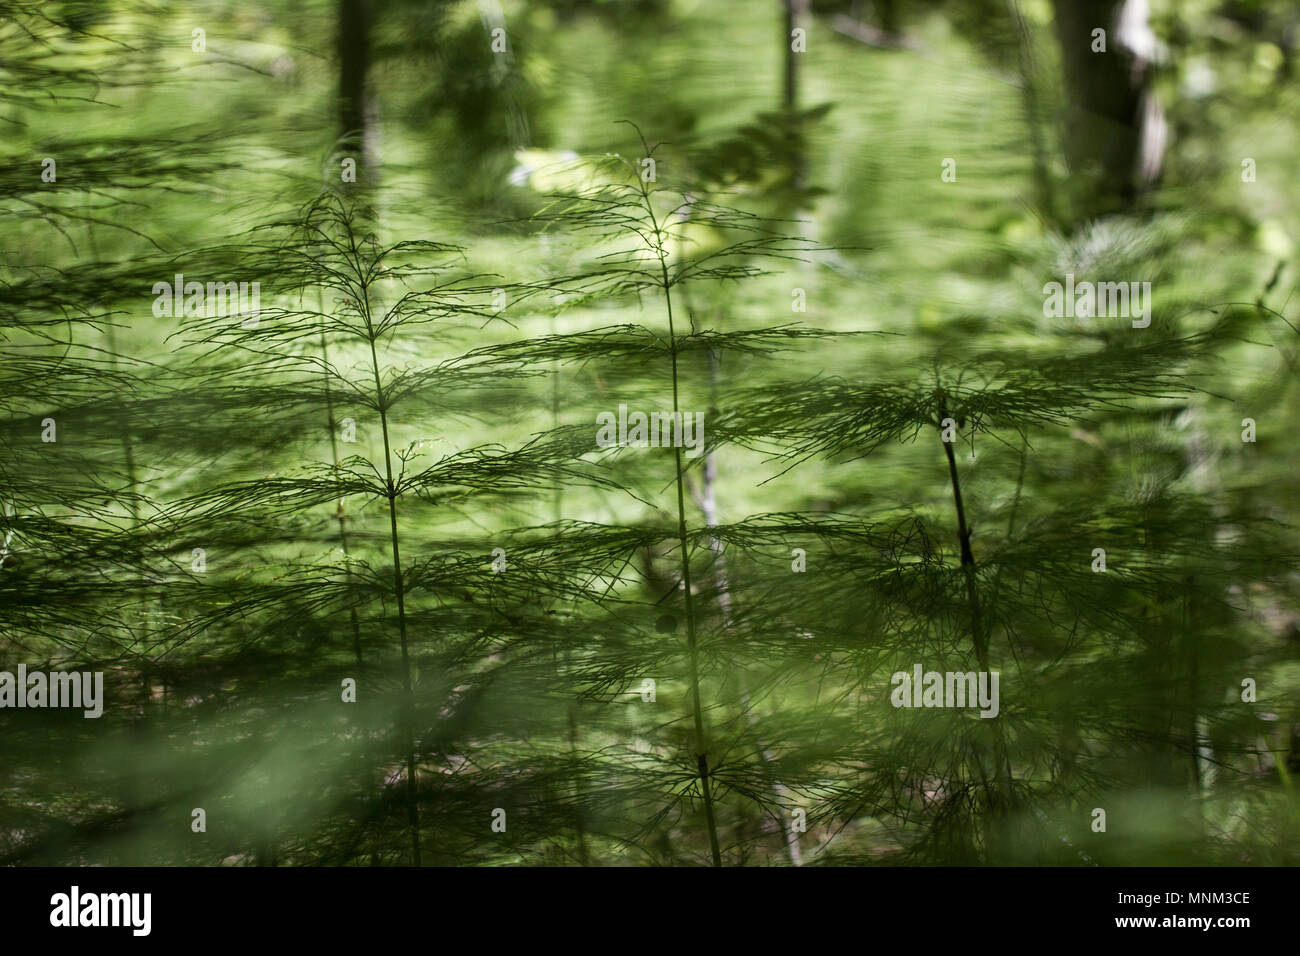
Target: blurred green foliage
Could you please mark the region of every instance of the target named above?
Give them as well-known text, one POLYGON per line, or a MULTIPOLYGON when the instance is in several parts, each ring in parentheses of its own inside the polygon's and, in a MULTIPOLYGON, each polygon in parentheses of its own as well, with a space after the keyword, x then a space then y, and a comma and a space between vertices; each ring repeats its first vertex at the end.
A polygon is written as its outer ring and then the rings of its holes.
POLYGON ((0 26, 1 236, 0 668, 104 670, 110 703, 97 721, 68 710, 0 710, 0 862, 26 864, 407 865, 414 822, 423 864, 705 864, 711 857, 700 785, 710 784, 726 864, 1294 864, 1297 856, 1300 453, 1288 441, 1297 400, 1295 304, 1300 96, 1293 66, 1299 17, 1292 3, 1152 0, 1149 88, 1164 118, 1160 173, 1126 208, 1095 217, 1068 150, 1070 95, 1050 2, 814 2, 801 15, 807 52, 789 53, 782 4, 723 0, 402 1, 371 6, 367 150, 349 154, 338 120, 337 3, 13 2, 0 26), (618 408, 671 409, 705 410, 710 455, 678 464, 667 449, 597 450, 594 416, 618 408), (1002 673, 1001 716, 889 706, 890 674, 914 666, 1002 673), (1153 324, 1045 318, 1042 286, 1066 276, 1153 282, 1153 324), (253 326, 154 315, 155 282, 258 280, 263 314, 253 326), (658 168, 644 216, 582 218, 580 203, 629 185, 651 149, 658 168), (673 329, 654 277, 661 252, 672 275, 673 329), (689 664, 687 618, 698 626, 698 680, 689 664), (341 174, 356 155, 373 166, 354 184, 341 174), (761 225, 783 244, 741 247, 761 225), (680 587, 684 546, 694 589, 680 587), (939 439, 950 412, 960 440, 939 439))

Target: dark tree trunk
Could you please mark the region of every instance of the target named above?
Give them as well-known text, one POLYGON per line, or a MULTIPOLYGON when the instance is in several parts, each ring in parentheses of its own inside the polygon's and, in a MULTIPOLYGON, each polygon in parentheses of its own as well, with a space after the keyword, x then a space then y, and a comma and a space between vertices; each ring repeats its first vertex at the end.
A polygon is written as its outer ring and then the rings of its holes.
POLYGON ((1072 220, 1076 223, 1133 208, 1158 170, 1161 141, 1157 128, 1163 125, 1150 86, 1150 66, 1137 37, 1147 32, 1144 0, 1053 0, 1055 29, 1061 49, 1067 101, 1064 151, 1072 182, 1072 220), (1094 52, 1094 30, 1105 30, 1105 52, 1094 52), (1121 30, 1121 15, 1130 4, 1125 29, 1121 30))
POLYGON ((357 159, 357 183, 373 184, 375 179, 374 131, 373 126, 375 105, 368 83, 370 60, 370 35, 372 12, 370 0, 339 0, 338 17, 338 54, 339 60, 338 117, 343 155, 357 159))
POLYGON ((807 177, 807 159, 798 143, 802 131, 797 117, 798 103, 798 59, 802 54, 794 51, 793 32, 796 28, 808 29, 809 0, 781 0, 783 15, 783 32, 784 54, 783 59, 782 110, 786 117, 792 139, 790 154, 790 187, 796 194, 804 187, 807 177))

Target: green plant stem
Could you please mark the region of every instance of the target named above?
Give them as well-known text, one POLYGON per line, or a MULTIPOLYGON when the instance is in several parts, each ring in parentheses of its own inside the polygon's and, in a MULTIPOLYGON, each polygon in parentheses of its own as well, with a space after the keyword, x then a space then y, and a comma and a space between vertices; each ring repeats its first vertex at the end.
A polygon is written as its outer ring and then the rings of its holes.
MULTIPOLYGON (((345 522, 344 500, 341 495, 338 500, 336 515, 339 528, 340 547, 345 557, 345 573, 350 594, 352 589, 353 579, 350 561, 350 551, 345 522)), ((340 461, 335 430, 336 425, 331 391, 329 383, 329 374, 327 369, 325 376, 324 391, 328 417, 332 459, 334 466, 338 468, 340 461)), ((363 666, 359 617, 357 609, 354 604, 350 609, 354 655, 358 668, 363 666)), ((322 361, 328 363, 327 341, 323 317, 320 339, 322 361)))
MULTIPOLYGON (((693 706, 697 769, 705 811, 713 866, 721 867, 722 863, 711 791, 709 766, 706 752, 699 673, 695 612, 691 580, 686 518, 685 497, 681 447, 675 443, 674 452, 676 475, 678 530, 687 625, 687 636, 690 678, 693 706)), ((660 261, 662 282, 669 326, 670 352, 672 371, 673 410, 675 415, 680 415, 679 394, 679 377, 670 283, 665 256, 660 245, 660 261)), ((654 217, 647 196, 646 204, 653 221, 654 217)), ((655 233, 660 234, 658 223, 654 221, 655 233)))
MULTIPOLYGON (((324 376, 324 393, 326 402, 332 461, 336 470, 340 463, 329 369, 326 330, 325 326, 323 294, 318 286, 318 310, 321 314, 320 348, 322 361, 325 365, 324 376)), ((349 594, 351 596, 354 584, 349 543, 346 529, 344 509, 344 498, 340 494, 336 514, 338 523, 340 546, 345 558, 345 574, 349 594)), ((354 656, 358 670, 358 681, 364 664, 360 634, 359 613, 354 603, 349 609, 352 628, 354 656)), ((372 766, 370 759, 371 737, 368 725, 363 725, 363 740, 361 757, 364 767, 372 766)), ((370 866, 378 865, 378 854, 372 850, 370 857, 370 866)), ((365 790, 369 792, 371 783, 367 780, 365 790)))
MULTIPOLYGON (((590 865, 585 826, 582 818, 583 778, 581 770, 575 770, 574 782, 575 811, 574 816, 579 864, 584 867, 590 865)), ((569 751, 576 764, 579 760, 577 710, 578 706, 575 698, 570 696, 566 703, 569 751)), ((560 370, 558 362, 552 362, 552 385, 551 404, 552 426, 559 428, 560 390, 560 370)), ((558 483, 554 486, 552 502, 553 520, 558 524, 562 519, 562 485, 558 483)), ((566 678, 571 668, 571 653, 566 645, 562 655, 564 674, 566 678)), ((553 319, 551 325, 552 334, 556 334, 557 330, 553 319)))
POLYGON ((404 604, 404 583, 401 565, 397 514, 397 489, 392 470, 390 437, 376 346, 376 338, 369 305, 367 288, 362 285, 362 305, 371 357, 377 404, 380 415, 383 441, 387 499, 389 508, 394 581, 398 618, 403 684, 403 711, 400 723, 405 737, 406 761, 406 788, 408 825, 410 831, 412 866, 421 866, 420 824, 416 798, 413 714, 413 695, 404 604))
MULTIPOLYGON (((988 636, 984 629, 982 610, 978 592, 975 562, 970 544, 972 532, 966 517, 952 442, 942 441, 947 461, 957 518, 961 556, 960 560, 971 614, 973 642, 979 667, 985 673, 990 672, 988 649, 988 636)), ((990 796, 1000 807, 1004 800, 1013 798, 1012 776, 1002 728, 995 717, 991 719, 994 742, 995 778, 1001 776, 1001 786, 990 786, 986 779, 985 784, 990 796)), ((949 417, 945 406, 940 405, 940 422, 949 417)))

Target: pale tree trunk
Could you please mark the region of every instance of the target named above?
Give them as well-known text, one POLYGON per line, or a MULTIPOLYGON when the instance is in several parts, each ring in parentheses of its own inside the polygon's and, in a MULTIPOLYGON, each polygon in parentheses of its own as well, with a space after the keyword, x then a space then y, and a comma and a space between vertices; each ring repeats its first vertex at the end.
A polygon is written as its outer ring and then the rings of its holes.
MULTIPOLYGON (((745 674, 741 673, 736 677, 741 697, 741 708, 752 733, 768 784, 778 804, 784 807, 790 804, 790 795, 773 770, 777 758, 767 747, 758 730, 758 721, 753 711, 745 674)), ((709 528, 717 527, 718 523, 716 496, 717 468, 714 454, 711 450, 706 452, 702 488, 697 497, 697 503, 709 528)), ((731 604, 725 556, 721 540, 710 535, 709 546, 715 554, 714 573, 718 605, 726 628, 731 624, 731 604)), ((793 866, 801 866, 803 861, 797 834, 787 821, 783 828, 786 851, 793 866)), ((712 390, 716 392, 719 357, 717 350, 710 350, 710 379, 712 390)))
MULTIPOLYGON (((776 758, 761 738, 744 674, 740 673, 736 678, 741 700, 741 709, 752 734, 765 778, 777 804, 783 807, 790 805, 790 795, 775 773, 776 758)), ((691 484, 692 498, 704 517, 707 528, 715 528, 719 524, 716 493, 717 467, 715 453, 711 449, 706 451, 701 485, 691 484)), ((732 620, 732 610, 725 556, 721 540, 710 534, 709 547, 714 553, 714 576, 717 601, 724 628, 729 628, 732 620)), ((716 407, 720 376, 720 350, 709 349, 709 382, 711 406, 716 407)), ((782 827, 787 854, 793 866, 802 866, 802 857, 797 835, 788 823, 782 827)), ((687 292, 687 285, 682 285, 683 294, 692 332, 697 330, 696 316, 687 292)))

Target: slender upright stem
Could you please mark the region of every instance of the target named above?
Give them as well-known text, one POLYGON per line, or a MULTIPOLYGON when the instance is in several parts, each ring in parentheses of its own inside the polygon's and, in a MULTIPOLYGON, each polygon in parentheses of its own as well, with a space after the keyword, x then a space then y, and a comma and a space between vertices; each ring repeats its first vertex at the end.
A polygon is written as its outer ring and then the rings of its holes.
MULTIPOLYGON (((140 526, 139 506, 136 496, 138 481, 130 418, 119 413, 118 424, 127 481, 127 504, 132 520, 132 532, 137 531, 140 526)), ((142 658, 139 662, 142 687, 141 718, 145 717, 151 701, 152 685, 146 660, 142 658)), ((106 322, 106 336, 110 363, 113 371, 117 373, 119 356, 116 339, 114 322, 106 322)), ((142 586, 148 576, 142 550, 136 542, 132 544, 137 572, 142 586)), ((98 253, 93 224, 88 222, 87 227, 88 243, 94 260, 98 262, 98 253)), ((5 548, 9 545, 6 539, 5 548)))
MULTIPOLYGON (((579 865, 587 867, 590 861, 585 828, 582 814, 583 778, 580 769, 574 776, 575 824, 579 865)), ((571 695, 566 704, 566 714, 568 730, 568 741, 570 754, 576 761, 578 757, 578 740, 577 701, 571 695)), ((560 369, 558 361, 552 361, 552 388, 551 401, 552 427, 559 428, 560 390, 560 369)), ((553 520, 558 523, 562 517, 562 484, 556 483, 553 492, 553 520)), ((569 648, 565 647, 562 656, 565 678, 570 671, 571 655, 569 648)), ((552 335, 557 331, 552 319, 552 335)))
POLYGON ((394 585, 397 606, 403 682, 403 711, 400 722, 406 739, 406 789, 408 822, 411 839, 412 865, 418 868, 421 864, 420 827, 415 782, 415 760, 413 714, 413 695, 404 604, 404 582, 401 564, 397 512, 398 491, 392 469, 390 440, 383 389, 378 362, 375 333, 368 298, 368 289, 363 282, 361 304, 371 356, 377 406, 380 414, 383 441, 387 499, 389 508, 394 585))
MULTIPOLYGON (((132 520, 131 529, 134 534, 140 530, 139 504, 136 497, 138 478, 132 435, 132 423, 129 416, 121 414, 119 409, 118 424, 127 481, 127 504, 132 520)), ((134 732, 147 738, 148 731, 147 724, 152 701, 152 680, 148 656, 140 653, 138 661, 141 684, 140 722, 133 727, 134 732)), ((131 805, 139 805, 144 802, 143 793, 146 786, 145 777, 135 765, 127 776, 131 805)), ((114 324, 111 320, 106 323, 106 335, 109 358, 113 372, 117 373, 119 356, 114 324)), ((148 578, 143 549, 138 541, 131 542, 135 569, 142 587, 148 578)), ((99 259, 93 224, 87 221, 88 242, 93 260, 99 259)), ((163 691, 162 702, 164 713, 166 704, 166 679, 164 674, 162 682, 163 691)), ((148 622, 142 615, 139 621, 142 632, 147 632, 148 622)), ((6 537, 5 544, 6 555, 10 540, 6 537)), ((157 599, 161 610, 162 599, 160 594, 157 599)))
MULTIPOLYGON (((705 810, 713 865, 718 867, 722 864, 710 784, 710 774, 706 752, 699 673, 695 612, 690 571, 689 549, 687 534, 683 466, 680 444, 674 443, 676 478, 678 532, 687 623, 687 637, 695 732, 697 768, 705 810)), ((677 349, 672 308, 671 283, 668 275, 666 258, 660 245, 661 276, 669 326, 670 353, 672 369, 673 412, 675 417, 680 415, 677 349)), ((656 235, 660 232, 658 222, 654 222, 656 235)), ((648 196, 645 207, 650 210, 648 196)))
MULTIPOLYGON (((335 426, 336 427, 328 367, 325 374, 324 390, 329 426, 332 460, 336 469, 340 462, 335 426)), ((337 505, 336 517, 338 522, 340 546, 345 558, 345 572, 350 591, 352 583, 352 571, 350 561, 350 552, 345 522, 344 499, 340 495, 337 505)), ((354 656, 358 667, 363 666, 358 609, 354 605, 349 609, 352 627, 354 656)), ((320 339, 322 361, 328 365, 327 341, 323 317, 320 339)))
POLYGON ((970 546, 971 530, 967 523, 952 443, 945 441, 943 445, 947 460, 957 517, 961 557, 960 561, 966 584, 968 601, 972 616, 973 641, 978 661, 982 670, 988 671, 987 647, 983 630, 981 608, 978 594, 973 554, 970 546))
MULTIPOLYGON (((956 512, 961 555, 961 563, 971 615, 973 643, 980 669, 987 674, 990 670, 988 651, 988 635, 985 630, 977 583, 976 567, 970 542, 972 532, 966 517, 952 442, 943 441, 956 512)), ((1001 787, 991 788, 985 783, 991 797, 997 796, 998 789, 1005 789, 1005 797, 1013 800, 1012 776, 1001 725, 995 717, 991 719, 995 750, 994 757, 996 768, 995 774, 1002 777, 1001 787)), ((949 417, 946 406, 941 400, 939 411, 941 422, 949 417)))
MULTIPOLYGON (((321 329, 320 338, 321 358, 324 365, 324 393, 326 402, 332 461, 337 470, 340 461, 331 386, 324 312, 323 294, 318 286, 318 310, 321 314, 321 329)), ((338 525, 340 545, 345 561, 345 574, 350 596, 352 591, 353 579, 350 550, 345 520, 344 498, 341 494, 338 499, 336 514, 338 525)), ((361 642, 361 633, 358 608, 353 604, 349 609, 352 628, 354 657, 358 670, 358 681, 364 664, 361 642)), ((371 740, 369 725, 364 723, 361 759, 366 768, 373 765, 370 760, 371 740)), ((372 848, 370 865, 378 865, 378 854, 372 848)), ((364 791, 369 792, 371 788, 368 782, 364 791)))

